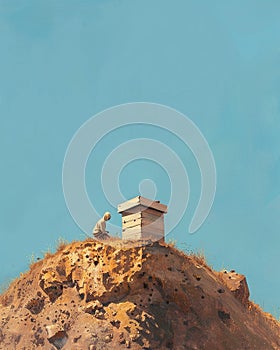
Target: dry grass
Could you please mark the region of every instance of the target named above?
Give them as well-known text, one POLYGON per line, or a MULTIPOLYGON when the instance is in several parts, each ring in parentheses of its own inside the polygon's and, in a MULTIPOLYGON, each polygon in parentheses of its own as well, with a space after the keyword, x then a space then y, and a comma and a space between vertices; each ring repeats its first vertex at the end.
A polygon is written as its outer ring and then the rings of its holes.
POLYGON ((200 250, 200 251, 192 253, 190 255, 197 263, 203 266, 208 266, 207 260, 206 259, 205 252, 202 250, 200 250))
POLYGON ((36 267, 39 262, 40 264, 41 259, 40 257, 36 257, 36 256, 33 252, 28 256, 29 264, 29 268, 32 269, 35 265, 36 267))
POLYGON ((209 271, 213 273, 217 274, 217 273, 214 269, 207 261, 205 254, 203 250, 200 250, 196 252, 190 252, 188 255, 192 260, 201 266, 202 266, 209 271))
POLYGON ((30 266, 34 264, 36 259, 35 258, 35 253, 33 252, 28 256, 28 260, 29 266, 30 266))
POLYGON ((10 281, 6 281, 0 284, 0 294, 5 294, 9 288, 13 281, 14 280, 8 280, 10 281))
POLYGON ((59 252, 60 252, 66 248, 66 246, 70 243, 67 240, 62 237, 59 237, 57 241, 56 247, 56 251, 59 252))
POLYGON ((175 239, 169 239, 166 243, 169 247, 176 250, 176 252, 182 254, 191 258, 198 264, 207 268, 211 270, 213 270, 213 268, 212 267, 208 265, 206 258, 205 253, 203 250, 195 251, 197 252, 188 249, 188 247, 186 243, 182 243, 179 245, 186 246, 182 249, 177 247, 177 243, 175 239))
POLYGON ((171 238, 169 240, 168 238, 167 245, 170 247, 175 248, 177 244, 177 241, 175 239, 171 238))
POLYGON ((280 322, 274 316, 269 313, 265 312, 259 305, 252 301, 249 301, 248 310, 256 317, 260 317, 262 321, 262 319, 264 319, 271 325, 275 327, 279 327, 280 326, 280 322))
POLYGON ((49 251, 44 252, 44 258, 47 259, 53 256, 54 255, 51 251, 47 250, 49 251))

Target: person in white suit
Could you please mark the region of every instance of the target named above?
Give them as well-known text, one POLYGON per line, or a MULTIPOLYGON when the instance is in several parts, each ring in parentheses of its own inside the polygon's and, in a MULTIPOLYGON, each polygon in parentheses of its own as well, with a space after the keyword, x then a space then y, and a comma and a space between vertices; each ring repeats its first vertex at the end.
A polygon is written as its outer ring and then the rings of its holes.
POLYGON ((107 211, 99 221, 98 219, 98 221, 93 229, 93 236, 99 240, 106 240, 111 238, 108 231, 106 231, 106 222, 111 219, 111 214, 108 212, 107 211))

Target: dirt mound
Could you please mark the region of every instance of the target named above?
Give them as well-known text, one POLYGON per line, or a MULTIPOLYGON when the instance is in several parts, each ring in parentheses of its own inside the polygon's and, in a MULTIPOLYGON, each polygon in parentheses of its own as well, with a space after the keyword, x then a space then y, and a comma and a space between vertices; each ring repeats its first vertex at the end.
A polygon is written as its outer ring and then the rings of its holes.
POLYGON ((133 349, 207 349, 211 350, 280 349, 280 328, 278 322, 249 301, 249 292, 245 277, 233 271, 214 272, 202 260, 192 256, 188 256, 163 243, 153 243, 145 245, 120 242, 102 243, 95 241, 70 243, 58 252, 32 265, 31 269, 14 282, 0 300, 0 349, 7 350, 11 349, 30 350, 35 349, 62 350, 133 349))

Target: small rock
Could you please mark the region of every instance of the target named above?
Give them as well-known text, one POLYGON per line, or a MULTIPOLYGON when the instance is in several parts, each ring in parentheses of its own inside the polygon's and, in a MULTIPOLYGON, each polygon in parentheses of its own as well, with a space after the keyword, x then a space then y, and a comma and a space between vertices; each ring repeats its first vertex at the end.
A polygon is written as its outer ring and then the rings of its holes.
POLYGON ((105 342, 107 343, 111 342, 111 338, 110 335, 107 335, 105 338, 105 342))
POLYGON ((104 313, 100 311, 95 311, 94 316, 99 319, 103 319, 104 317, 104 313))
POLYGON ((103 306, 101 302, 97 300, 93 300, 95 301, 92 301, 86 304, 86 307, 85 305, 84 311, 87 313, 93 314, 98 310, 104 309, 103 308, 103 306))
POLYGON ((59 350, 63 348, 67 341, 68 337, 67 333, 63 330, 61 331, 59 331, 56 333, 50 338, 48 338, 48 341, 52 344, 59 350))
POLYGON ((55 324, 56 325, 49 325, 45 327, 47 332, 47 336, 48 338, 52 338, 54 335, 60 331, 61 331, 61 327, 59 325, 55 324))
POLYGON ((139 337, 139 335, 135 334, 131 334, 130 337, 131 341, 136 341, 139 337))

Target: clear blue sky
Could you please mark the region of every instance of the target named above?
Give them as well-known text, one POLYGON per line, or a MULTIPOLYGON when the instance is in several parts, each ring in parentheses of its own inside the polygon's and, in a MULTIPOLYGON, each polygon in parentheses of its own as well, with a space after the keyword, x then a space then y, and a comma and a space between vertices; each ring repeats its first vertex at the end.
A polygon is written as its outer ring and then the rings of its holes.
MULTIPOLYGON (((1 118, 0 139, 1 172, 0 195, 0 261, 1 265, 0 282, 4 283, 28 268, 28 257, 34 252, 36 256, 42 256, 42 251, 54 246, 57 238, 62 236, 69 240, 81 239, 81 232, 72 219, 64 202, 61 181, 62 164, 67 145, 78 128, 92 116, 106 108, 127 102, 144 101, 164 104, 179 110, 193 120, 208 140, 216 161, 218 179, 216 199, 211 213, 201 229, 192 236, 186 233, 199 193, 199 175, 190 163, 190 179, 193 191, 190 200, 190 210, 171 235, 181 247, 204 250, 209 262, 217 269, 233 268, 247 276, 253 300, 278 317, 280 313, 279 304, 280 275, 279 271, 280 149, 280 1, 257 1, 167 1, 163 0, 145 1, 116 0, 90 1, 32 1, 0 0, 0 114, 1 118)), ((107 209, 106 200, 94 179, 100 172, 104 152, 127 136, 155 137, 169 145, 181 156, 185 152, 180 142, 169 135, 159 133, 155 136, 150 127, 132 128, 104 141, 104 145, 90 157, 87 176, 88 192, 100 191, 100 195, 93 198, 100 210, 107 209)), ((164 201, 169 192, 166 175, 153 164, 139 162, 129 165, 124 171, 121 186, 128 197, 136 195, 141 177, 154 177, 158 187, 160 199, 164 201)), ((115 213, 113 221, 120 225, 120 218, 115 213)))

